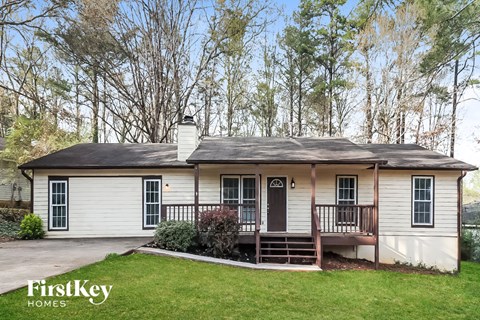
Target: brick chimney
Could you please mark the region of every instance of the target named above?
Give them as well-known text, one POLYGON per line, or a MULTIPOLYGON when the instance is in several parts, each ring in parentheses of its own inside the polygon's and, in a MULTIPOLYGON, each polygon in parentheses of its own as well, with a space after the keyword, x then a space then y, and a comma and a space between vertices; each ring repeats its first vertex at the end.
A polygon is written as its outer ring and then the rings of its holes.
POLYGON ((178 137, 177 141, 178 146, 177 153, 177 157, 178 161, 185 161, 193 152, 196 148, 198 144, 197 127, 195 122, 193 116, 184 116, 182 123, 178 124, 178 137))

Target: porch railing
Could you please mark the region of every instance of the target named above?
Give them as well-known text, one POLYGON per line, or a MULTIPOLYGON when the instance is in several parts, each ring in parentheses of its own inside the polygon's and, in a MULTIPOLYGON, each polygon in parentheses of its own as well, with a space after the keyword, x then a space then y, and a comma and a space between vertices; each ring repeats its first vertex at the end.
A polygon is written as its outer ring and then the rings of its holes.
POLYGON ((374 205, 341 205, 317 204, 315 206, 319 221, 320 228, 322 233, 357 233, 367 235, 373 235, 375 231, 374 209, 374 205))
MULTIPOLYGON (((255 204, 216 204, 199 204, 199 213, 226 207, 237 212, 239 223, 241 227, 240 231, 245 232, 255 232, 255 204)), ((195 204, 165 204, 161 206, 161 221, 167 220, 186 221, 194 223, 195 221, 195 204)))

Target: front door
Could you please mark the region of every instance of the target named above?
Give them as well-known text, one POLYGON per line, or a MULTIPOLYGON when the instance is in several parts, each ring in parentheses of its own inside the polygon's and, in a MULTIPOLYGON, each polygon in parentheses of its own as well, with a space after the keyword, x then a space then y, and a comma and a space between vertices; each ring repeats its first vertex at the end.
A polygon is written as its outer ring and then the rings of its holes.
POLYGON ((268 177, 267 180, 267 231, 286 231, 286 205, 287 185, 285 177, 268 177))

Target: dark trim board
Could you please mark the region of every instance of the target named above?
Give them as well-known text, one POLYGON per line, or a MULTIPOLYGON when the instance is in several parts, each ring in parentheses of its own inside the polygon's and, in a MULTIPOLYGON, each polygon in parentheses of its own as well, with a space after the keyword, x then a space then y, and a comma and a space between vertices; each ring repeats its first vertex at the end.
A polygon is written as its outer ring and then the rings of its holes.
MULTIPOLYGON (((321 235, 322 242, 322 246, 327 245, 331 246, 358 245, 375 245, 376 241, 374 236, 355 236, 333 235, 321 235)), ((260 233, 261 237, 283 237, 287 236, 296 237, 311 237, 311 233, 297 233, 277 232, 279 233, 273 232, 270 233, 260 233)), ((255 244, 255 237, 253 233, 251 234, 244 234, 239 236, 239 243, 246 244, 255 244)))
POLYGON ((435 227, 435 194, 436 190, 435 185, 435 176, 433 175, 413 175, 411 176, 410 187, 410 195, 411 201, 410 205, 411 223, 411 227, 416 229, 421 228, 428 228, 430 229, 435 227), (419 177, 425 177, 432 178, 432 224, 430 225, 415 225, 413 220, 414 218, 413 206, 414 194, 413 196, 414 190, 414 178, 418 178, 419 177))
POLYGON ((150 227, 146 227, 145 224, 145 180, 153 179, 157 179, 160 180, 159 191, 160 189, 160 194, 159 217, 159 221, 161 221, 161 213, 163 201, 163 179, 161 175, 159 176, 142 176, 142 204, 141 202, 142 210, 142 230, 154 230, 156 226, 150 227))
POLYGON ((175 165, 153 166, 66 166, 50 167, 30 166, 26 166, 22 165, 18 166, 19 169, 28 170, 26 169, 51 170, 98 170, 113 169, 111 170, 118 169, 192 169, 194 168, 193 164, 187 164, 183 165, 175 165))
POLYGON ((376 245, 376 236, 345 236, 341 235, 337 236, 333 235, 321 235, 322 244, 323 246, 327 245, 331 246, 340 245, 338 246, 345 245, 376 245))
POLYGON ((33 213, 34 211, 34 170, 32 170, 32 176, 30 176, 24 171, 26 170, 21 170, 21 174, 29 181, 30 185, 30 204, 29 209, 30 207, 30 212, 33 213))
POLYGON ((197 160, 193 161, 187 159, 187 163, 192 164, 328 164, 332 165, 339 164, 353 164, 351 165, 360 164, 376 164, 374 163, 386 164, 388 161, 382 160, 346 160, 322 161, 317 161, 307 160, 303 161, 281 160, 254 160, 256 159, 248 160, 233 160, 229 161, 221 160, 197 160))
MULTIPOLYGON (((409 171, 407 170, 419 171, 423 170, 426 171, 473 171, 478 170, 478 168, 474 169, 450 168, 427 167, 407 167, 403 166, 399 167, 381 166, 380 166, 379 170, 390 170, 409 171)), ((367 168, 373 170, 374 166, 367 168)))
POLYGON ((239 243, 242 244, 255 244, 256 242, 255 236, 252 232, 252 234, 240 234, 238 240, 239 243))
POLYGON ((57 232, 69 231, 69 227, 70 207, 70 198, 69 196, 70 192, 69 181, 69 177, 61 176, 48 176, 48 182, 47 195, 48 199, 47 220, 47 230, 50 231, 59 231, 57 232), (66 181, 67 189, 66 197, 67 205, 67 214, 66 225, 67 225, 66 229, 51 229, 50 226, 51 214, 50 210, 51 206, 50 204, 51 198, 50 181, 66 181))

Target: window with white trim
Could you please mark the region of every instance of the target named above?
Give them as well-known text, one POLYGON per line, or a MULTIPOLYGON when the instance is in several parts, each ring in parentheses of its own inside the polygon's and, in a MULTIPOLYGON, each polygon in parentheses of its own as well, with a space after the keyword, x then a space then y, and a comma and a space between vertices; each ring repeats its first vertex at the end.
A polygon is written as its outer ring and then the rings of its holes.
POLYGON ((68 230, 68 180, 50 180, 49 183, 49 228, 51 230, 68 230))
POLYGON ((242 176, 238 175, 234 176, 222 176, 222 197, 221 202, 227 204, 232 204, 231 208, 239 211, 239 218, 241 222, 246 222, 250 223, 255 221, 255 176, 242 176), (234 206, 233 204, 243 204, 243 206, 234 206))
POLYGON ((160 220, 161 204, 161 179, 152 179, 144 179, 144 187, 143 185, 144 193, 144 228, 154 227, 158 224, 160 220))
POLYGON ((413 176, 412 181, 412 226, 433 226, 433 212, 434 204, 433 200, 434 186, 434 176, 413 176))
MULTIPOLYGON (((337 176, 337 197, 336 197, 338 205, 353 205, 357 204, 357 176, 337 176)), ((357 220, 355 208, 349 207, 339 207, 337 217, 337 224, 356 224, 356 220, 357 220)))

